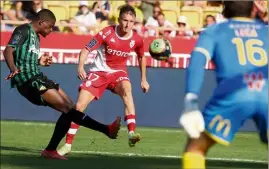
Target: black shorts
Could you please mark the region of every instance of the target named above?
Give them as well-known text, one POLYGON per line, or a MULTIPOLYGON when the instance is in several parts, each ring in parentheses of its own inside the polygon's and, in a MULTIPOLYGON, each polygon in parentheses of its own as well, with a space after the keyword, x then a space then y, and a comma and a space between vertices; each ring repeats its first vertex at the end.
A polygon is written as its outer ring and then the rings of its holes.
POLYGON ((29 80, 20 86, 17 87, 19 93, 32 103, 36 105, 45 106, 47 106, 46 102, 42 99, 41 95, 45 93, 46 91, 50 89, 54 89, 59 90, 59 85, 49 79, 41 73, 33 77, 29 80))

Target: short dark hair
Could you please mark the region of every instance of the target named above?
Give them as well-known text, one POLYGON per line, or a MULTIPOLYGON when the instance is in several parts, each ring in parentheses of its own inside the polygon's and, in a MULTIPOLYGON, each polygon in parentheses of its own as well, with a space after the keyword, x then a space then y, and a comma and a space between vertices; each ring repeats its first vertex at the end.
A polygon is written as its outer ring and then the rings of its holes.
POLYGON ((214 21, 216 21, 216 18, 212 15, 208 14, 210 15, 207 15, 205 19, 209 18, 213 18, 214 21))
POLYGON ((162 12, 161 12, 157 15, 160 16, 164 16, 165 18, 165 14, 162 12))
POLYGON ((155 8, 160 8, 158 9, 162 10, 160 5, 158 4, 154 4, 153 6, 153 10, 155 8))
POLYGON ((240 17, 250 17, 253 7, 254 4, 253 1, 224 1, 224 5, 223 14, 225 18, 240 17))
POLYGON ((56 21, 56 18, 53 12, 48 9, 43 9, 37 13, 37 18, 38 20, 51 21, 56 21))
POLYGON ((119 16, 120 18, 123 14, 127 13, 131 15, 134 15, 136 18, 136 13, 134 8, 132 6, 128 5, 122 5, 124 6, 120 7, 120 11, 119 16))

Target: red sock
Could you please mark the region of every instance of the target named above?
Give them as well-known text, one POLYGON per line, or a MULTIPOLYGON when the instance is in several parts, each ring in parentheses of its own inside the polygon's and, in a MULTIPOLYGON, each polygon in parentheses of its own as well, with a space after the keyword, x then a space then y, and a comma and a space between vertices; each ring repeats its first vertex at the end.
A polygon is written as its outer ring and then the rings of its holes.
POLYGON ((66 138, 66 144, 70 144, 71 146, 73 139, 74 141, 74 138, 76 134, 76 133, 80 126, 77 124, 72 122, 70 127, 67 133, 66 138))
POLYGON ((125 120, 127 124, 128 132, 134 132, 136 128, 135 115, 130 115, 132 114, 125 116, 125 119, 123 120, 125 120))

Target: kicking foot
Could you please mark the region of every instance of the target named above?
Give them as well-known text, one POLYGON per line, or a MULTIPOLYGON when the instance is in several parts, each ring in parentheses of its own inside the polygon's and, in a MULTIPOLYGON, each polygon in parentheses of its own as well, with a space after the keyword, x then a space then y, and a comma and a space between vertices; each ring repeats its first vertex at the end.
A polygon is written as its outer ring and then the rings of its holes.
POLYGON ((140 141, 141 137, 140 134, 136 133, 130 133, 129 132, 128 137, 129 142, 128 142, 130 147, 135 147, 135 144, 140 141))
POLYGON ((71 152, 71 145, 64 144, 58 151, 57 149, 58 154, 62 156, 66 155, 71 152))
POLYGON ((43 150, 41 154, 41 157, 51 159, 66 160, 67 160, 69 159, 65 157, 60 155, 56 150, 43 150))
POLYGON ((121 117, 117 117, 115 121, 111 124, 108 126, 109 131, 108 136, 110 139, 117 139, 119 130, 120 130, 121 124, 121 117))

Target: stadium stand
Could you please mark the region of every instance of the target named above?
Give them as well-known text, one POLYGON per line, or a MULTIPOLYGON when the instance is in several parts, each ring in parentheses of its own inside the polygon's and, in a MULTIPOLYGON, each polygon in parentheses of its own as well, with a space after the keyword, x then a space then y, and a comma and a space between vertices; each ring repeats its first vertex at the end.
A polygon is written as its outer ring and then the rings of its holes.
MULTIPOLYGON (((206 16, 211 15, 218 18, 220 14, 221 16, 222 7, 218 1, 214 2, 208 2, 208 5, 205 7, 191 5, 185 6, 183 1, 168 1, 160 0, 160 6, 167 20, 177 27, 177 21, 180 16, 184 16, 187 18, 188 24, 192 29, 198 30, 203 28, 204 22, 206 16)), ((80 1, 39 1, 43 3, 43 7, 52 10, 55 14, 58 21, 57 25, 60 27, 60 31, 64 31, 66 26, 68 26, 70 20, 73 19, 77 12, 79 7, 80 1), (67 21, 65 22, 59 22, 61 21, 67 21)), ((125 1, 109 1, 111 7, 111 11, 107 20, 102 21, 96 30, 100 29, 110 24, 117 24, 117 19, 119 11, 119 7, 127 3, 127 0, 125 1)), ((5 14, 13 7, 12 1, 1 1, 1 11, 4 21, 0 24, 10 24, 9 19, 5 14)), ((141 1, 135 1, 135 6, 137 13, 138 20, 143 20, 143 14, 141 11, 141 1)), ((87 1, 88 7, 92 10, 93 5, 95 1, 87 1)), ((5 26, 1 26, 3 31, 5 28, 5 26)), ((267 4, 266 0, 264 4, 268 5, 267 4)), ((77 27, 82 26, 78 24, 77 27)), ((76 26, 76 25, 72 24, 72 26, 76 26)))

